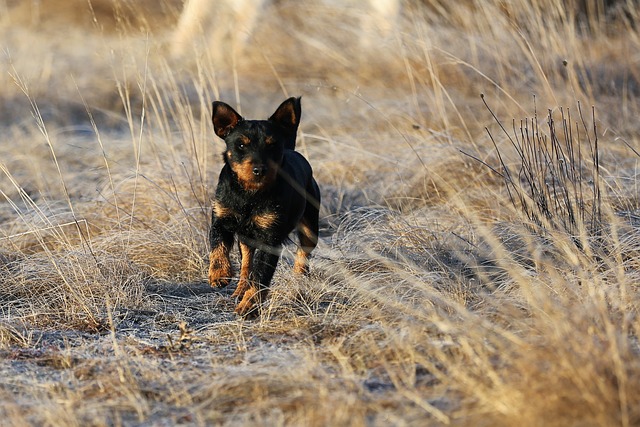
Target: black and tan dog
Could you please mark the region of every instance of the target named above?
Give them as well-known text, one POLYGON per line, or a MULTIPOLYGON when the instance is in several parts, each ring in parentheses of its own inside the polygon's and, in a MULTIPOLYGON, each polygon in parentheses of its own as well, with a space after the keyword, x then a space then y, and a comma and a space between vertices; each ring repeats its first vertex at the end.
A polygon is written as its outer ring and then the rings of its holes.
POLYGON ((297 131, 301 115, 300 98, 290 98, 283 102, 268 120, 244 120, 233 108, 222 102, 214 102, 212 116, 215 133, 225 141, 224 166, 220 174, 213 207, 210 235, 211 250, 210 254, 209 281, 213 287, 222 287, 228 285, 233 274, 229 253, 237 234, 241 256, 241 269, 238 284, 233 296, 241 299, 234 311, 242 316, 254 311, 258 304, 265 299, 284 243, 293 230, 297 230, 300 245, 296 254, 294 272, 307 273, 309 255, 317 243, 320 194, 309 163, 300 153, 294 151, 297 131))

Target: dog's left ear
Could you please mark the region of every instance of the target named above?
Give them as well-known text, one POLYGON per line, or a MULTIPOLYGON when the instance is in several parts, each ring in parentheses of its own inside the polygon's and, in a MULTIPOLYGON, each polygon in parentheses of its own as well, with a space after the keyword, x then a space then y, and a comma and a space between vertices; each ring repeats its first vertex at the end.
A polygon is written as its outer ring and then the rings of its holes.
POLYGON ((277 124, 283 128, 294 133, 297 131, 301 117, 301 97, 291 97, 282 103, 268 120, 277 124))
POLYGON ((221 138, 225 138, 238 123, 244 119, 235 110, 224 102, 216 101, 212 105, 212 119, 215 133, 221 138))

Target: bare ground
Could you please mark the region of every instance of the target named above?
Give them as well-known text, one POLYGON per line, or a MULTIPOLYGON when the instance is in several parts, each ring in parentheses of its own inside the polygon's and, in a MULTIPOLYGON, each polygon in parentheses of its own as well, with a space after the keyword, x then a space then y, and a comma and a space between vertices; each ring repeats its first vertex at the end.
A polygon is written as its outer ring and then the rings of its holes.
POLYGON ((0 101, 0 412, 4 425, 475 425, 636 425, 640 423, 639 303, 638 103, 637 13, 611 1, 599 11, 570 10, 556 1, 441 4, 428 0, 403 19, 393 37, 375 40, 373 52, 361 48, 353 7, 343 13, 285 1, 267 10, 248 47, 241 52, 199 46, 187 59, 168 56, 167 47, 179 4, 165 0, 156 7, 128 2, 94 2, 93 13, 86 5, 46 3, 35 18, 29 2, 0 2, 0 46, 3 50, 0 101), (291 275, 293 241, 276 271, 270 298, 256 320, 234 316, 233 287, 212 290, 205 281, 209 211, 223 147, 210 128, 209 105, 218 98, 238 107, 246 117, 265 117, 289 95, 303 95, 303 119, 297 147, 311 161, 323 195, 321 241, 312 259, 309 277, 291 275), (550 108, 563 149, 575 152, 545 160, 542 165, 577 172, 560 183, 557 175, 541 174, 527 183, 524 165, 540 157, 517 155, 512 144, 537 120, 540 135, 550 138, 546 111, 550 108), (589 221, 597 205, 602 210, 597 227, 589 228, 586 220, 570 223, 569 203, 589 221), (531 182, 552 191, 545 198, 518 199, 517 192, 532 188, 531 182), (559 108, 571 109, 570 136, 564 133, 559 108), (598 136, 599 168, 590 156, 598 136), (508 181, 507 166, 519 179, 508 181))

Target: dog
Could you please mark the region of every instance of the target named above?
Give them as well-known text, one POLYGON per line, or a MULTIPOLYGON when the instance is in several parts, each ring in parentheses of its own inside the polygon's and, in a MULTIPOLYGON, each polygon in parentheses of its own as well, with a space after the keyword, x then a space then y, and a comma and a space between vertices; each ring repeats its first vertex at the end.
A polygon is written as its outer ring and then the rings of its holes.
POLYGON ((309 162, 295 148, 297 131, 301 117, 301 99, 293 97, 284 101, 268 120, 246 120, 225 102, 215 101, 212 106, 212 119, 215 134, 224 140, 227 148, 223 154, 224 165, 220 173, 212 209, 208 279, 211 287, 223 287, 228 285, 233 275, 229 254, 234 242, 234 235, 238 238, 241 260, 240 275, 237 286, 232 296, 240 300, 234 311, 243 317, 254 312, 265 299, 285 242, 292 231, 296 230, 300 245, 297 250, 294 265, 294 272, 305 275, 308 271, 308 258, 318 241, 320 192, 309 162))

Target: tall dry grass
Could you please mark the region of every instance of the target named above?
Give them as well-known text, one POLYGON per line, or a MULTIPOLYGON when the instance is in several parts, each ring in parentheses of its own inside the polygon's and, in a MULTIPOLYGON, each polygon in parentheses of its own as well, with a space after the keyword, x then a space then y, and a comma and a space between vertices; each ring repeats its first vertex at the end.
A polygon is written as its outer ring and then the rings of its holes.
POLYGON ((35 25, 25 3, 0 2, 2 52, 0 136, 0 293, 1 413, 5 425, 638 425, 640 373, 638 337, 640 218, 638 208, 638 35, 635 2, 424 2, 408 5, 394 37, 373 40, 374 51, 363 51, 350 11, 283 1, 267 8, 248 46, 220 61, 216 45, 178 61, 166 54, 178 6, 165 1, 156 9, 122 0, 105 9, 80 6, 72 23, 53 15, 49 22, 35 25), (303 118, 298 148, 310 159, 323 193, 321 242, 312 259, 310 277, 299 279, 290 275, 292 252, 286 252, 274 280, 271 297, 256 321, 245 321, 232 315, 231 290, 213 293, 205 283, 208 218, 224 145, 212 135, 209 102, 222 98, 250 117, 265 117, 284 96, 303 94, 303 118), (585 113, 595 106, 596 116, 575 114, 578 102, 585 113), (555 124, 544 124, 547 108, 555 124), (538 122, 527 121, 538 109, 538 122))

